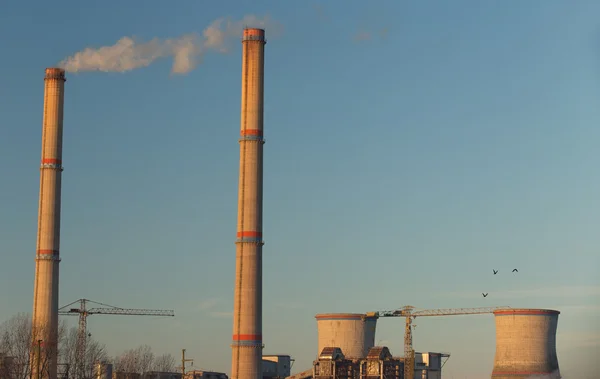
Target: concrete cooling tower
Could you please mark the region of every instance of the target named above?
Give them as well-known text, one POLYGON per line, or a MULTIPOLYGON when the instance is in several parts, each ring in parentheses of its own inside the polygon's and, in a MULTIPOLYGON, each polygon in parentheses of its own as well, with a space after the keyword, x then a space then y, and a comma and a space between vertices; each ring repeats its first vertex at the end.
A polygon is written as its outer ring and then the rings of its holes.
POLYGON ((364 314, 358 314, 344 313, 342 314, 322 314, 316 315, 318 331, 318 349, 317 356, 326 347, 339 347, 346 358, 365 358, 371 348, 374 347, 377 317, 373 316, 368 317, 364 314))
POLYGON ((543 309, 504 309, 494 311, 496 328, 496 349, 492 379, 512 379, 541 378, 556 379, 561 378, 560 374, 556 350, 556 335, 559 311, 543 309))

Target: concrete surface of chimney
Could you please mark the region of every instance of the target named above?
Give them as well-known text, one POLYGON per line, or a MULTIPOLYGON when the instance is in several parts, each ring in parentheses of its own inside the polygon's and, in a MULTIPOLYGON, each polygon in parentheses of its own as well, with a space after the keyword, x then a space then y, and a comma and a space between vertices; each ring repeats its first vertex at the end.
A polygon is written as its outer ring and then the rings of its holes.
POLYGON ((543 378, 554 379, 560 378, 559 368, 556 350, 556 335, 559 311, 544 309, 503 309, 494 312, 496 328, 496 349, 492 379, 512 379, 543 378))
POLYGON ((32 335, 34 344, 32 364, 32 377, 53 379, 57 379, 57 350, 59 285, 61 192, 63 115, 65 71, 59 68, 46 68, 45 73, 45 84, 43 116, 39 203, 36 261, 32 325, 32 335), (38 368, 42 375, 38 377, 38 368))
POLYGON ((234 296, 231 379, 262 379, 262 245, 263 159, 263 102, 265 33, 263 29, 248 28, 243 31, 241 115, 240 156, 236 253, 236 270, 234 296))

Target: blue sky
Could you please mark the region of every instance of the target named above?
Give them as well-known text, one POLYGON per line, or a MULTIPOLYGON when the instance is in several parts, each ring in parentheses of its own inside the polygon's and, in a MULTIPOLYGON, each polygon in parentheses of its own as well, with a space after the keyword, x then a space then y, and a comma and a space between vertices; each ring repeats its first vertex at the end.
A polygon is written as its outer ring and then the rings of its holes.
MULTIPOLYGON (((289 354, 296 358, 296 371, 307 369, 317 352, 315 313, 372 311, 410 304, 420 308, 502 306, 559 308, 558 354, 563 374, 581 377, 600 347, 599 213, 600 70, 599 2, 546 0, 496 2, 471 0, 439 1, 219 2, 195 1, 93 2, 67 1, 56 3, 6 1, 0 14, 0 70, 5 73, 0 88, 0 153, 6 163, 0 201, 0 288, 0 321, 32 308, 44 69, 87 47, 110 46, 126 35, 143 41, 199 33, 220 17, 268 16, 284 28, 266 44, 264 203, 264 337, 266 354, 289 354)), ((68 75, 65 99, 60 304, 84 298, 123 307, 176 309, 176 318, 90 316, 88 330, 114 354, 143 343, 178 356, 183 347, 198 367, 229 372, 237 194, 241 45, 234 37, 228 54, 207 53, 199 66, 187 75, 171 75, 171 58, 159 59, 150 66, 123 73, 86 72, 68 75)), ((416 350, 451 352, 446 368, 447 377, 480 378, 490 373, 494 354, 493 316, 462 316, 419 320, 414 339, 416 350)), ((381 319, 376 340, 400 355, 402 347, 402 320, 381 319)))

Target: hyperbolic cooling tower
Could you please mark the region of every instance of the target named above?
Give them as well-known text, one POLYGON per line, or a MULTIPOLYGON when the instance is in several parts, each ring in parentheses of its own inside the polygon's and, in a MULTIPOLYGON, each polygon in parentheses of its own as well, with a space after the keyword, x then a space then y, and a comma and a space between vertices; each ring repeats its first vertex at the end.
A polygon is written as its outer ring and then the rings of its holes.
POLYGON ((496 327, 496 349, 492 379, 523 379, 532 377, 553 379, 560 378, 559 367, 556 350, 556 334, 559 311, 543 309, 504 309, 494 311, 496 327))
POLYGON ((337 347, 341 349, 345 357, 352 358, 365 358, 371 348, 374 347, 377 317, 373 316, 369 317, 364 314, 345 313, 337 314, 329 313, 331 314, 320 314, 316 315, 318 331, 318 350, 317 355, 320 354, 325 347, 337 347))
POLYGON ((240 140, 240 159, 238 201, 238 218, 236 248, 236 271, 234 295, 234 302, 231 379, 262 379, 262 245, 263 159, 263 102, 265 33, 263 29, 246 28, 243 32, 241 115, 240 140))
POLYGON ((39 209, 38 222, 32 327, 33 340, 40 349, 33 349, 32 356, 32 377, 56 379, 57 375, 57 346, 59 283, 61 192, 63 117, 65 70, 58 68, 46 68, 45 73, 45 84, 40 175, 39 209), (41 354, 42 359, 38 361, 38 350, 41 354), (39 367, 42 375, 37 376, 39 367))

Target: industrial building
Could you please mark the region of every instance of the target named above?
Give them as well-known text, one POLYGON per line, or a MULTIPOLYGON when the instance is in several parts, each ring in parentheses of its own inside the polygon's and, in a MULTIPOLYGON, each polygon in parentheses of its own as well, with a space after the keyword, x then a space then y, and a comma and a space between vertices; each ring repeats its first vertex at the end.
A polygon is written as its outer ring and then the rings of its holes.
POLYGON ((262 360, 262 379, 283 379, 289 377, 291 374, 291 369, 294 360, 288 355, 263 355, 262 360))
MULTIPOLYGON (((142 379, 142 375, 138 373, 132 373, 118 372, 114 372, 112 378, 109 379, 142 379)), ((105 378, 108 379, 110 378, 105 378)))
MULTIPOLYGON (((364 358, 350 358, 345 356, 340 348, 334 347, 327 347, 323 349, 317 360, 313 362, 312 379, 379 379, 383 377, 389 379, 404 379, 404 357, 394 357, 386 346, 375 346, 370 349, 364 358)), ((449 356, 441 353, 415 353, 416 363, 414 373, 414 379, 441 379, 442 358, 449 356)))
POLYGON ((0 378, 10 378, 15 370, 15 361, 14 357, 8 356, 0 352, 0 378))
MULTIPOLYGON (((403 371, 404 357, 393 357, 387 347, 374 346, 377 318, 374 314, 341 313, 337 314, 328 313, 316 315, 318 334, 318 345, 319 357, 314 361, 312 372, 308 370, 287 379, 309 379, 363 378, 375 371, 389 377, 404 378, 397 370, 403 371)), ((492 379, 524 379, 535 375, 550 379, 561 378, 556 350, 556 335, 559 311, 544 309, 517 309, 506 307, 498 307, 494 312, 496 331, 496 351, 492 375, 492 379)), ((443 353, 425 352, 421 353, 415 352, 414 363, 414 379, 434 379, 441 378, 442 367, 450 354, 443 353)), ((439 314, 477 314, 477 310, 468 310, 454 313, 447 310, 440 310, 439 314)))
MULTIPOLYGON (((374 346, 378 316, 371 314, 349 313, 329 313, 316 315, 318 335, 318 347, 319 355, 313 363, 312 373, 307 372, 301 373, 302 378, 293 379, 306 379, 310 377, 314 379, 356 379, 379 378, 383 375, 387 378, 404 379, 404 357, 394 357, 386 346, 374 346)), ((436 379, 441 378, 441 371, 443 364, 443 360, 448 358, 450 354, 428 352, 424 353, 415 352, 414 379, 436 379)))
POLYGON ((443 365, 450 355, 445 353, 423 352, 415 352, 415 360, 414 371, 416 379, 439 379, 442 377, 441 372, 443 365))
MULTIPOLYGON (((376 332, 377 318, 371 314, 351 313, 329 313, 316 315, 318 335, 318 355, 311 368, 291 376, 291 369, 294 360, 288 355, 263 355, 262 360, 262 379, 379 379, 383 376, 389 379, 404 379, 405 357, 393 356, 387 346, 374 346, 376 332)), ((556 347, 556 334, 559 311, 543 309, 517 309, 501 307, 493 312, 496 324, 496 351, 492 379, 524 379, 534 375, 551 379, 560 378, 556 347)), ((413 379, 441 379, 443 365, 450 355, 446 353, 434 352, 415 352, 413 379)), ((139 379, 181 379, 181 373, 148 373, 139 379)), ((195 376, 185 379, 228 379, 227 374, 198 371, 195 376)), ((112 377, 98 377, 98 379, 134 379, 134 376, 116 375, 112 377)))
POLYGON ((95 364, 95 379, 113 379, 113 366, 112 364, 105 361, 97 361, 95 364))
POLYGON ((492 379, 523 379, 533 376, 540 376, 550 379, 556 379, 561 378, 556 350, 556 336, 559 311, 546 309, 511 309, 494 311, 496 332, 496 348, 492 379))
POLYGON ((181 373, 165 372, 151 371, 153 372, 148 372, 140 376, 144 379, 181 379, 181 373))
POLYGON ((375 379, 384 377, 391 379, 404 379, 404 365, 401 359, 392 357, 387 347, 372 347, 364 358, 350 358, 345 357, 341 349, 336 347, 326 347, 322 351, 318 358, 313 365, 313 379, 375 379))
POLYGON ((191 370, 193 371, 186 372, 186 375, 184 379, 228 379, 228 376, 224 373, 210 371, 198 370, 191 370))
MULTIPOLYGON (((193 370, 185 373, 185 379, 228 379, 228 376, 224 373, 208 371, 198 370, 193 370)), ((140 379, 182 379, 182 373, 168 372, 148 372, 140 376, 140 379)))
MULTIPOLYGON (((182 372, 159 372, 153 371, 142 374, 135 373, 113 372, 113 368, 112 364, 105 362, 97 362, 96 369, 95 379, 182 379, 182 372)), ((262 357, 262 368, 263 372, 262 379, 283 379, 289 377, 293 360, 289 355, 266 355, 262 357)), ((226 373, 202 370, 191 370, 186 372, 184 379, 229 379, 226 373)))

